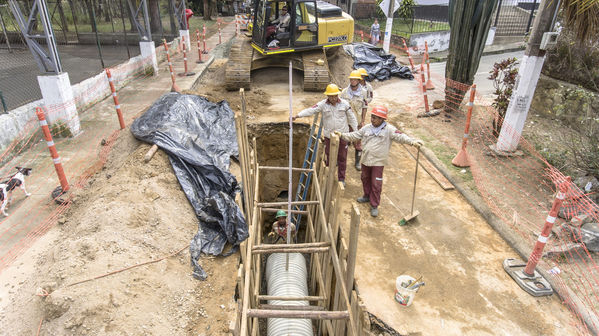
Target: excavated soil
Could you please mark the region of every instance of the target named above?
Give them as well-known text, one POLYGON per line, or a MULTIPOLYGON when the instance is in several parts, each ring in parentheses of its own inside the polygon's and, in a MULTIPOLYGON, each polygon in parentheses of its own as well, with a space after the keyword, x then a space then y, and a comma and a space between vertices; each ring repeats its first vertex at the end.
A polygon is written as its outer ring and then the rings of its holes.
POLYGON ((13 266, 2 273, 2 278, 14 285, 2 289, 2 300, 11 299, 0 315, 3 335, 33 335, 42 319, 44 335, 225 335, 234 307, 234 279, 237 273, 238 257, 218 258, 202 258, 200 262, 210 276, 205 282, 192 278, 188 245, 197 230, 197 219, 173 172, 167 155, 160 150, 147 165, 142 160, 150 145, 139 143, 127 131, 119 138, 105 167, 91 178, 87 187, 75 194, 72 205, 59 221, 59 226, 48 234, 25 255, 29 262, 13 266), (177 250, 181 252, 163 260, 71 286, 71 284, 173 254, 177 250))

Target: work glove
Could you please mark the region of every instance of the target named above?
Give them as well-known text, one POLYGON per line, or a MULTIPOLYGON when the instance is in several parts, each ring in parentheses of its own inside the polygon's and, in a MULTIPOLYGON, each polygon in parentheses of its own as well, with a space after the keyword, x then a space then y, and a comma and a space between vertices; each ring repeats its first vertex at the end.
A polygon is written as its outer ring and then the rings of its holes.
POLYGON ((339 137, 341 138, 342 135, 341 132, 337 131, 332 132, 339 137))
POLYGON ((417 148, 421 148, 419 147, 423 146, 423 141, 419 139, 415 139, 414 141, 413 139, 411 145, 417 148))

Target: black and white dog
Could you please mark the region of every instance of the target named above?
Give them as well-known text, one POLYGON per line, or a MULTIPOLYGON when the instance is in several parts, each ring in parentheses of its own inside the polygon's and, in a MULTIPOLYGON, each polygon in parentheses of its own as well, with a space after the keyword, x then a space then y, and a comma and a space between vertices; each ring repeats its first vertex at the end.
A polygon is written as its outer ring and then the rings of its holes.
POLYGON ((4 216, 9 216, 5 211, 6 206, 10 203, 12 196, 12 192, 16 187, 20 187, 28 198, 31 194, 26 191, 25 184, 25 176, 29 176, 33 168, 14 167, 17 169, 17 173, 8 180, 0 183, 0 201, 2 204, 0 210, 4 216))

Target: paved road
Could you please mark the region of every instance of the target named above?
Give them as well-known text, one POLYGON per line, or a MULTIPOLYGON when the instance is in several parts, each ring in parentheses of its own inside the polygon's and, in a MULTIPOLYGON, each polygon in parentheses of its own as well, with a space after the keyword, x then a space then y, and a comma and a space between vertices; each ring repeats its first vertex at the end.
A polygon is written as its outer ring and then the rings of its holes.
MULTIPOLYGON (((0 89, 9 110, 35 100, 41 99, 41 94, 36 77, 41 74, 33 57, 27 48, 14 49, 11 54, 4 46, 0 45, 0 89)), ((102 68, 97 47, 93 45, 58 45, 59 52, 64 70, 69 73, 71 84, 75 84, 100 72, 102 68)), ((102 52, 105 68, 120 63, 128 59, 127 51, 124 46, 102 46, 102 52)), ((139 55, 139 46, 129 46, 131 57, 139 55)))
MULTIPOLYGON (((494 89, 491 81, 487 79, 490 71, 493 67, 494 63, 505 59, 515 57, 520 60, 521 60, 524 55, 524 50, 520 51, 482 56, 477 73, 476 73, 474 82, 477 86, 478 93, 484 97, 493 94, 495 90, 494 89)), ((439 76, 443 75, 444 78, 446 62, 440 62, 438 63, 431 63, 431 72, 439 76)))

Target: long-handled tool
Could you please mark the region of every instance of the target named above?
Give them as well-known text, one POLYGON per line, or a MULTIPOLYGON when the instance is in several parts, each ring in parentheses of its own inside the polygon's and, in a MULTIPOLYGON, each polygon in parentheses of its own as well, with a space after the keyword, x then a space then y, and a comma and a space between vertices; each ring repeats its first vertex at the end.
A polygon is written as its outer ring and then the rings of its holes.
POLYGON ((414 211, 414 207, 415 195, 417 178, 419 163, 419 159, 420 149, 418 146, 418 149, 416 159, 415 175, 414 176, 413 191, 411 207, 410 215, 406 216, 399 221, 399 225, 405 225, 411 220, 415 218, 419 215, 419 211, 418 210, 414 211))

